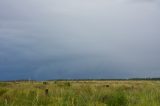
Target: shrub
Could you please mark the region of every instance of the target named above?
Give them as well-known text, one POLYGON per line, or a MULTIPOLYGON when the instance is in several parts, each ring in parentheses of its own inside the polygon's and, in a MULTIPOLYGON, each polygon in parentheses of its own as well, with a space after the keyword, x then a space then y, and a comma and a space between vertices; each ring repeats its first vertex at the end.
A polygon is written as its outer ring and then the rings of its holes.
POLYGON ((69 82, 65 82, 64 85, 68 87, 72 86, 71 85, 71 83, 69 82))
POLYGON ((47 82, 43 82, 44 85, 47 85, 49 83, 47 82))
POLYGON ((0 89, 0 96, 1 96, 7 92, 9 90, 5 89, 0 89))
POLYGON ((0 87, 5 87, 9 85, 9 83, 1 82, 0 83, 0 87))
POLYGON ((127 99, 125 94, 124 93, 124 92, 119 91, 115 91, 114 93, 107 95, 105 95, 101 97, 101 101, 109 106, 126 106, 127 104, 127 99))

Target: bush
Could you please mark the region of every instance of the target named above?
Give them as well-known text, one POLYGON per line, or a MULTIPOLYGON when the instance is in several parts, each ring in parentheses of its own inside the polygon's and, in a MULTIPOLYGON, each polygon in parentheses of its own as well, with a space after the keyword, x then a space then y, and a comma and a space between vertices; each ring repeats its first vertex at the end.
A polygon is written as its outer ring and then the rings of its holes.
POLYGON ((71 85, 71 83, 69 82, 65 82, 64 85, 68 87, 72 86, 71 85))
POLYGON ((7 92, 9 90, 5 89, 0 89, 0 96, 1 96, 7 92))
POLYGON ((0 87, 5 87, 9 85, 9 83, 1 82, 0 83, 0 87))
POLYGON ((127 99, 125 93, 120 91, 115 91, 114 93, 107 95, 105 95, 101 97, 101 101, 109 106, 126 106, 127 104, 127 99))

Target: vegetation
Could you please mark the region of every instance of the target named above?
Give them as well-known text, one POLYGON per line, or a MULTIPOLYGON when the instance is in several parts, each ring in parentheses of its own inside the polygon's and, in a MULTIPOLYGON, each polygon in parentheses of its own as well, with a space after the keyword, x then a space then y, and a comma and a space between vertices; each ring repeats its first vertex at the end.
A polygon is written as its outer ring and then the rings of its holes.
POLYGON ((58 81, 36 82, 30 82, 24 81, 26 82, 6 82, 0 83, 0 106, 160 106, 160 81, 131 81, 127 80, 123 81, 119 81, 113 80, 115 81, 58 81))

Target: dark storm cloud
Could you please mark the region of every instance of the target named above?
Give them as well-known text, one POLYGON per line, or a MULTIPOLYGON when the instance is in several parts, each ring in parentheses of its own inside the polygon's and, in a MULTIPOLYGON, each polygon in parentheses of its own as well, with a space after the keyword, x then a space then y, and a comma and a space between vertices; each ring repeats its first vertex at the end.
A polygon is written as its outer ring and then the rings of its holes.
POLYGON ((41 79, 84 78, 121 78, 145 76, 158 76, 160 73, 160 50, 159 46, 160 36, 160 30, 159 32, 160 23, 159 0, 153 0, 150 2, 146 1, 134 3, 130 0, 113 0, 91 0, 60 0, 62 1, 54 0, 26 0, 28 1, 16 0, 12 1, 6 0, 1 0, 0 3, 0 69, 1 73, 0 78, 1 80, 10 79, 23 79, 28 78, 41 79))

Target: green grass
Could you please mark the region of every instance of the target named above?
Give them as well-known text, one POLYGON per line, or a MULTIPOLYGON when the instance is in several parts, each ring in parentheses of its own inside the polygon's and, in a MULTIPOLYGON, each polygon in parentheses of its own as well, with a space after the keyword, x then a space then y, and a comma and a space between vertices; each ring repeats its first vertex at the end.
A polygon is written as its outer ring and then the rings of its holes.
POLYGON ((51 81, 46 84, 42 82, 38 82, 30 83, 32 82, 6 83, 0 83, 0 106, 160 106, 160 81, 59 81, 53 82, 55 81, 51 81), (46 95, 46 89, 48 89, 48 93, 46 95), (105 86, 108 85, 110 86, 105 86))

